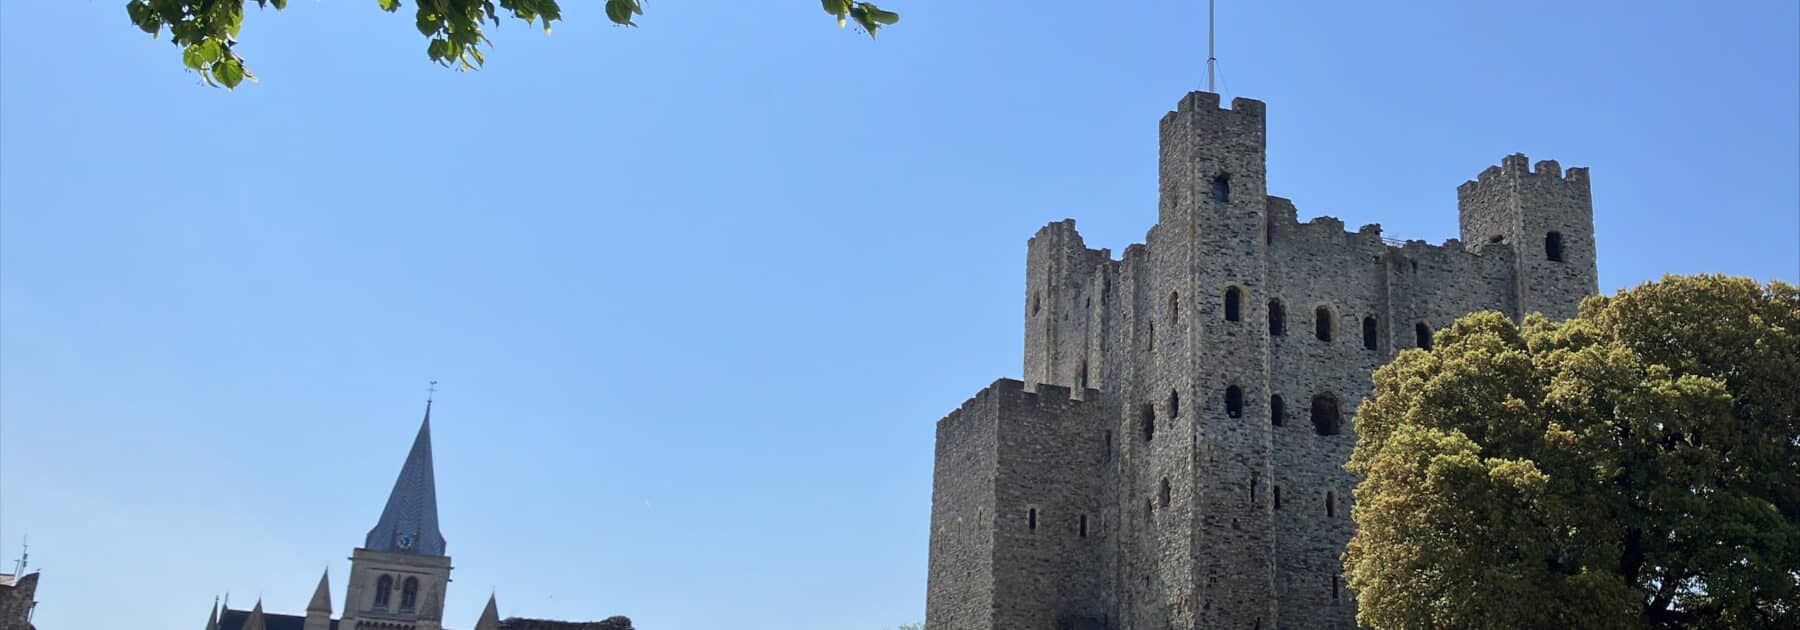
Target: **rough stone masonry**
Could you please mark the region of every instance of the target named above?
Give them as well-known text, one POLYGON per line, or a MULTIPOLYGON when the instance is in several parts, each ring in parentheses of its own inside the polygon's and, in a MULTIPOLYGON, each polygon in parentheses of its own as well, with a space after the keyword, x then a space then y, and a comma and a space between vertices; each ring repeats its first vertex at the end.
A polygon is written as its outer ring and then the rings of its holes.
POLYGON ((926 624, 929 630, 1012 630, 1354 628, 1355 601, 1342 582, 1340 556, 1354 528, 1350 517, 1352 478, 1342 468, 1355 441, 1356 404, 1371 390, 1371 372, 1404 349, 1429 346, 1433 331, 1474 310, 1499 310, 1519 319, 1532 311, 1566 319, 1598 286, 1588 170, 1511 155, 1458 188, 1461 239, 1441 244, 1384 242, 1377 224, 1346 232, 1341 221, 1325 216, 1302 224, 1291 201, 1266 194, 1265 104, 1241 97, 1222 110, 1216 93, 1189 93, 1161 122, 1159 222, 1119 259, 1085 246, 1072 220, 1048 224, 1028 243, 1023 380, 999 379, 937 423, 926 624))

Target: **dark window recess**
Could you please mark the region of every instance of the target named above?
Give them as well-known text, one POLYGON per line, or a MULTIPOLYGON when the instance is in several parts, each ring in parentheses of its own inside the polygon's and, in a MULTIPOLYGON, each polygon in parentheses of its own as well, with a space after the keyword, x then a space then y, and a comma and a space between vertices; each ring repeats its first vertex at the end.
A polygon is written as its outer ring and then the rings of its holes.
POLYGON ((416 608, 417 598, 419 583, 417 579, 413 577, 408 577, 404 582, 402 590, 400 608, 403 610, 412 610, 416 608))
POLYGON ((1376 350, 1378 346, 1378 342, 1377 335, 1378 331, 1377 322, 1373 316, 1366 316, 1362 322, 1362 336, 1363 346, 1368 350, 1376 350))
POLYGON ((1088 533, 1088 519, 1086 515, 1079 515, 1079 536, 1083 538, 1087 537, 1088 533))
POLYGON ((1268 305, 1269 311, 1268 315, 1269 329, 1270 336, 1281 336, 1285 334, 1285 312, 1282 303, 1278 300, 1271 300, 1268 305))
POLYGON ((1171 492, 1170 483, 1166 477, 1161 480, 1158 499, 1160 507, 1166 508, 1169 507, 1171 500, 1171 492))
POLYGON ((1332 314, 1329 308, 1320 305, 1315 311, 1315 335, 1317 339, 1328 342, 1332 340, 1332 314))
POLYGON ((1496 234, 1489 237, 1488 243, 1492 244, 1496 244, 1504 242, 1504 236, 1496 234))
POLYGON ((1228 287, 1225 292, 1224 297, 1225 320, 1235 322, 1241 320, 1241 290, 1236 287, 1228 287))
POLYGON ((1331 491, 1327 491, 1325 495, 1325 507, 1328 518, 1331 517, 1335 517, 1335 493, 1331 491))
POLYGON ((1273 487, 1273 510, 1281 510, 1281 487, 1277 485, 1273 487))
POLYGON ((1037 315, 1041 309, 1041 295, 1035 291, 1032 297, 1030 310, 1032 315, 1037 315))
POLYGON ((1140 409, 1140 421, 1143 437, 1145 441, 1149 441, 1153 439, 1155 431, 1155 417, 1154 406, 1150 404, 1143 404, 1140 409))
POLYGON ((1102 461, 1110 461, 1113 449, 1113 436, 1111 431, 1104 431, 1104 449, 1102 455, 1102 461))
POLYGON ((1324 393, 1313 396, 1311 406, 1311 418, 1317 434, 1324 436, 1336 435, 1340 432, 1341 418, 1338 399, 1332 394, 1324 393))
POLYGON ((1335 575, 1332 578, 1331 589, 1331 597, 1333 601, 1337 601, 1340 599, 1339 592, 1339 588, 1340 578, 1335 575))
POLYGON ((1089 385, 1089 371, 1087 359, 1082 359, 1079 364, 1079 370, 1077 380, 1077 386, 1081 389, 1087 389, 1089 385))
POLYGON ((1259 482, 1259 478, 1254 472, 1250 478, 1249 491, 1249 495, 1248 497, 1250 505, 1254 506, 1256 503, 1256 498, 1259 482))
POLYGON ((1037 524, 1037 510, 1034 508, 1028 510, 1028 529, 1035 531, 1037 524))
POLYGON ((1155 342, 1155 334, 1153 321, 1146 324, 1146 350, 1153 350, 1155 342))
POLYGON ((1545 243, 1545 255, 1548 260, 1554 262, 1564 262, 1562 235, 1558 232, 1553 231, 1546 234, 1545 243))
POLYGON ((1411 260, 1410 263, 1411 270, 1414 272, 1418 272, 1418 264, 1417 260, 1411 260))
POLYGON ((1180 313, 1179 293, 1172 291, 1168 299, 1169 317, 1172 324, 1179 321, 1180 313))
POLYGON ((375 591, 374 606, 384 608, 389 605, 392 591, 394 587, 392 576, 387 575, 383 575, 378 578, 375 591))
POLYGON ((1432 339, 1432 331, 1425 323, 1420 322, 1415 325, 1415 343, 1418 348, 1427 350, 1431 349, 1432 339))
POLYGON ((1244 396, 1241 386, 1231 385, 1226 389, 1225 396, 1225 407, 1227 416, 1231 418, 1239 418, 1243 416, 1244 396))
POLYGON ((1213 179, 1211 183, 1210 195, 1213 201, 1223 203, 1229 203, 1230 199, 1230 187, 1229 174, 1220 174, 1213 179))
POLYGON ((1280 395, 1272 395, 1270 399, 1270 417, 1272 426, 1283 426, 1285 414, 1284 401, 1280 395))
POLYGON ((1171 390, 1168 400, 1168 404, 1171 417, 1179 417, 1180 413, 1180 400, 1178 392, 1174 390, 1171 390))

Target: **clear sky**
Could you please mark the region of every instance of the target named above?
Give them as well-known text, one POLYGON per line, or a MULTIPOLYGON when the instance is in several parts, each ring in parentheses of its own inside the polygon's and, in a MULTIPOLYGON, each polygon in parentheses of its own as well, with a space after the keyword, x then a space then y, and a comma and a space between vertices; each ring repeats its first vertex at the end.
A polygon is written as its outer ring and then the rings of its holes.
MULTIPOLYGON (((383 15, 372 0, 296 1, 283 13, 251 10, 240 47, 262 82, 231 92, 204 87, 180 66, 178 49, 132 28, 120 1, 8 0, 0 6, 0 558, 8 569, 24 535, 43 574, 39 628, 200 627, 215 595, 298 614, 327 567, 341 608, 348 556, 374 522, 415 432, 429 379, 442 380, 433 421, 441 521, 456 568, 445 623, 468 629, 493 590, 503 615, 590 619, 625 613, 643 630, 875 629, 923 619, 934 421, 998 377, 1020 375, 1026 240, 1041 224, 1074 216, 1091 246, 1124 250, 1155 221, 1157 118, 1205 81, 1205 2, 968 2, 888 0, 904 19, 875 41, 837 28, 815 3, 651 2, 638 30, 607 26, 598 0, 570 0, 553 37, 512 21, 494 31, 487 69, 464 74, 432 66, 409 14, 383 15)), ((1455 186, 1512 152, 1592 169, 1602 290, 1610 292, 1670 273, 1717 272, 1796 281, 1800 256, 1800 6, 1791 0, 1710 3, 1582 2, 1226 2, 1219 7, 1222 92, 1268 102, 1270 192, 1295 199, 1303 219, 1325 214, 1435 243, 1456 235, 1455 186)))

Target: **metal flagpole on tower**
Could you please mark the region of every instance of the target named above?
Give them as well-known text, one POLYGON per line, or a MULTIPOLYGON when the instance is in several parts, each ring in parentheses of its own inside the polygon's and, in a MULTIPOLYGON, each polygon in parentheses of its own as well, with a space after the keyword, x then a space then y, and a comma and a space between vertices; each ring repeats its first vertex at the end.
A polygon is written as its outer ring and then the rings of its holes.
POLYGON ((1209 0, 1208 65, 1207 64, 1208 80, 1208 92, 1217 93, 1215 86, 1215 76, 1216 58, 1214 54, 1214 44, 1215 34, 1214 19, 1216 0, 1209 0))

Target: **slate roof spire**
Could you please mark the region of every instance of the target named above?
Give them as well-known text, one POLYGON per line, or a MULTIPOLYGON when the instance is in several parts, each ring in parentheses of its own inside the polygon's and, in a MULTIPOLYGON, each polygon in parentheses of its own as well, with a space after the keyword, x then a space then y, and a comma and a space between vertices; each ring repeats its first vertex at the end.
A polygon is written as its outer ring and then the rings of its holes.
POLYGON ((490 598, 476 625, 473 630, 498 630, 500 621, 497 611, 495 596, 490 593, 490 598))
POLYGON ((205 627, 205 630, 218 630, 219 603, 217 598, 215 598, 211 613, 205 627))
POLYGON ((437 556, 445 555, 446 542, 439 530, 430 439, 430 419, 431 403, 428 399, 422 424, 392 490, 378 522, 368 533, 364 547, 369 550, 437 556))
POLYGON ((259 597, 253 609, 242 623, 239 630, 266 630, 266 624, 261 600, 259 597))

